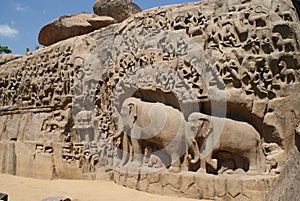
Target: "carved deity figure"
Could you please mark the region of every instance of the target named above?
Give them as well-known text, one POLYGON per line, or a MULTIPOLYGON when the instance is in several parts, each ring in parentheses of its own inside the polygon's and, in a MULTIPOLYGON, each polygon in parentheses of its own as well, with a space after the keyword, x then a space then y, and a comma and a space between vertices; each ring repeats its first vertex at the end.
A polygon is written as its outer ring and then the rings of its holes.
POLYGON ((249 68, 247 72, 245 73, 244 74, 242 79, 246 84, 245 91, 250 94, 255 93, 255 91, 258 87, 259 89, 260 75, 258 71, 257 73, 256 66, 255 62, 251 61, 249 63, 249 68))
POLYGON ((273 75, 270 69, 269 63, 267 62, 265 62, 265 64, 262 76, 263 80, 263 84, 262 88, 265 90, 270 91, 272 90, 273 79, 273 75))

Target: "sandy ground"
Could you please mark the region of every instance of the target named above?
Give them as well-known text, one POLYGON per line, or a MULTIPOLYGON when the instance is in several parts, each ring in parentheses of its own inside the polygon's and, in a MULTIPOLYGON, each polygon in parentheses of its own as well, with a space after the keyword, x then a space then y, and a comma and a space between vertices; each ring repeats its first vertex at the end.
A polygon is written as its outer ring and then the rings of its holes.
POLYGON ((167 201, 195 201, 195 199, 190 199, 155 195, 126 188, 118 185, 112 182, 103 181, 61 180, 41 180, 29 178, 20 177, 8 175, 0 174, 0 192, 5 193, 9 195, 9 201, 41 201, 45 198, 55 196, 61 196, 68 197, 72 199, 72 201, 116 201, 156 201, 160 200, 167 201))

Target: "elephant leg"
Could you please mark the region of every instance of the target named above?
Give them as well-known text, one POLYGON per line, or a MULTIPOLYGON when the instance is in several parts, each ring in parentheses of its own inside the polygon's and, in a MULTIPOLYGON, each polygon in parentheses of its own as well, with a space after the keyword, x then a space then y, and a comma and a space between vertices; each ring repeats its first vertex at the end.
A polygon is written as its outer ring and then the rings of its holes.
POLYGON ((180 172, 181 168, 179 167, 181 167, 180 156, 176 153, 172 153, 171 156, 171 167, 169 169, 170 172, 176 173, 180 172))
POLYGON ((200 168, 196 171, 199 173, 206 173, 206 159, 200 159, 200 168))
POLYGON ((254 148, 249 151, 246 155, 246 159, 247 157, 249 161, 249 168, 248 173, 253 173, 257 172, 257 151, 255 146, 254 148))
POLYGON ((211 166, 215 167, 217 162, 213 160, 212 159, 212 152, 210 153, 205 157, 207 158, 204 158, 200 159, 200 167, 197 172, 207 173, 205 172, 207 172, 206 163, 210 164, 211 166))
POLYGON ((143 157, 142 148, 140 143, 139 140, 132 139, 133 155, 133 162, 139 166, 139 167, 142 166, 143 161, 143 157))

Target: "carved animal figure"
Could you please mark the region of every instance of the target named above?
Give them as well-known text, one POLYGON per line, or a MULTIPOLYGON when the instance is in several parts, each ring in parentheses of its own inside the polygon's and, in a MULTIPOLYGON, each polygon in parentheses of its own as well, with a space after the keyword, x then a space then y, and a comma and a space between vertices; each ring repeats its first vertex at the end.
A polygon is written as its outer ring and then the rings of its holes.
POLYGON ((247 159, 249 166, 243 168, 249 172, 260 172, 265 171, 265 158, 262 147, 262 141, 258 132, 250 125, 248 123, 236 121, 229 119, 225 118, 213 117, 200 113, 191 113, 188 119, 189 131, 185 132, 189 136, 195 136, 196 141, 198 142, 198 146, 201 147, 200 152, 201 159, 200 160, 200 169, 198 169, 198 172, 206 172, 206 164, 208 164, 216 170, 219 162, 215 159, 212 159, 213 155, 217 155, 221 152, 227 152, 233 155, 238 155, 239 157, 247 159))
POLYGON ((255 24, 256 27, 261 27, 266 26, 267 18, 268 14, 268 10, 267 10, 262 6, 258 6, 254 8, 251 8, 252 11, 251 14, 250 14, 248 19, 251 24, 255 24))
POLYGON ((277 5, 275 9, 275 11, 283 20, 288 21, 293 21, 292 14, 289 10, 285 11, 282 11, 280 7, 280 5, 277 5))
MULTIPOLYGON (((139 99, 131 97, 127 99, 123 102, 122 107, 118 121, 118 126, 119 132, 123 132, 123 158, 120 164, 121 166, 125 164, 131 167, 141 167, 142 165, 144 154, 142 151, 148 146, 156 147, 157 155, 165 155, 167 154, 170 160, 170 164, 165 164, 167 167, 170 166, 169 171, 174 172, 179 172, 181 164, 180 159, 186 152, 188 142, 195 145, 186 138, 184 134, 186 122, 181 112, 173 107, 167 106, 161 103, 151 103, 142 101, 139 99), (129 138, 124 140, 124 136, 129 138), (125 150, 129 150, 127 154, 125 150), (130 156, 131 153, 134 156, 130 156)), ((194 148, 194 151, 198 151, 197 146, 193 146, 190 148, 194 148)), ((163 160, 164 163, 167 162, 163 160)))
POLYGON ((148 166, 149 167, 159 168, 163 168, 164 167, 164 163, 162 161, 159 157, 155 155, 151 155, 149 159, 148 166))
POLYGON ((45 97, 42 99, 42 103, 45 105, 50 105, 51 103, 52 97, 52 93, 50 93, 49 92, 48 97, 45 97))
POLYGON ((272 37, 275 45, 278 49, 279 51, 283 51, 287 52, 294 51, 296 48, 296 44, 294 39, 290 38, 283 39, 283 38, 280 33, 276 32, 277 33, 274 33, 272 37))
POLYGON ((290 83, 294 83, 296 81, 295 77, 295 73, 296 74, 294 69, 288 69, 287 66, 286 62, 282 60, 283 61, 280 61, 278 65, 281 69, 280 74, 280 78, 281 76, 282 80, 288 84, 290 83))

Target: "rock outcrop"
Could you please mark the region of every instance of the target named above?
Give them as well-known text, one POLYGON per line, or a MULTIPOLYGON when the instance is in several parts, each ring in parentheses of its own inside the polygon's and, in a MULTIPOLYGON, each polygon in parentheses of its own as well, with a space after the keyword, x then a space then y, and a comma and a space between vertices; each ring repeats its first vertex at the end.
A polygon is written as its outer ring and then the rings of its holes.
POLYGON ((0 65, 16 59, 23 57, 23 55, 15 54, 0 54, 0 65))
POLYGON ((295 201, 299 199, 300 179, 300 154, 299 150, 295 147, 295 148, 291 150, 290 156, 286 163, 286 164, 281 174, 277 180, 274 184, 268 195, 266 200, 269 201, 295 201))
POLYGON ((77 14, 62 16, 43 27, 40 31, 38 38, 39 43, 43 45, 48 46, 60 41, 73 37, 89 33, 97 29, 99 29, 115 23, 116 23, 116 20, 110 17, 106 16, 99 16, 92 14, 87 14, 81 13, 83 14, 77 14))
POLYGON ((39 178, 100 179, 112 179, 118 184, 142 191, 164 195, 171 195, 216 200, 249 200, 264 201, 275 181, 275 197, 292 197, 298 184, 298 152, 291 152, 296 144, 299 149, 300 117, 300 57, 300 23, 291 1, 279 0, 212 0, 201 2, 155 8, 135 14, 122 22, 84 35, 65 40, 35 51, 31 54, 0 65, 0 173, 39 178))
POLYGON ((138 5, 137 5, 130 0, 97 0, 93 7, 94 13, 100 16, 110 16, 117 20, 119 22, 121 22, 129 17, 134 14, 141 11, 141 10, 138 5))

